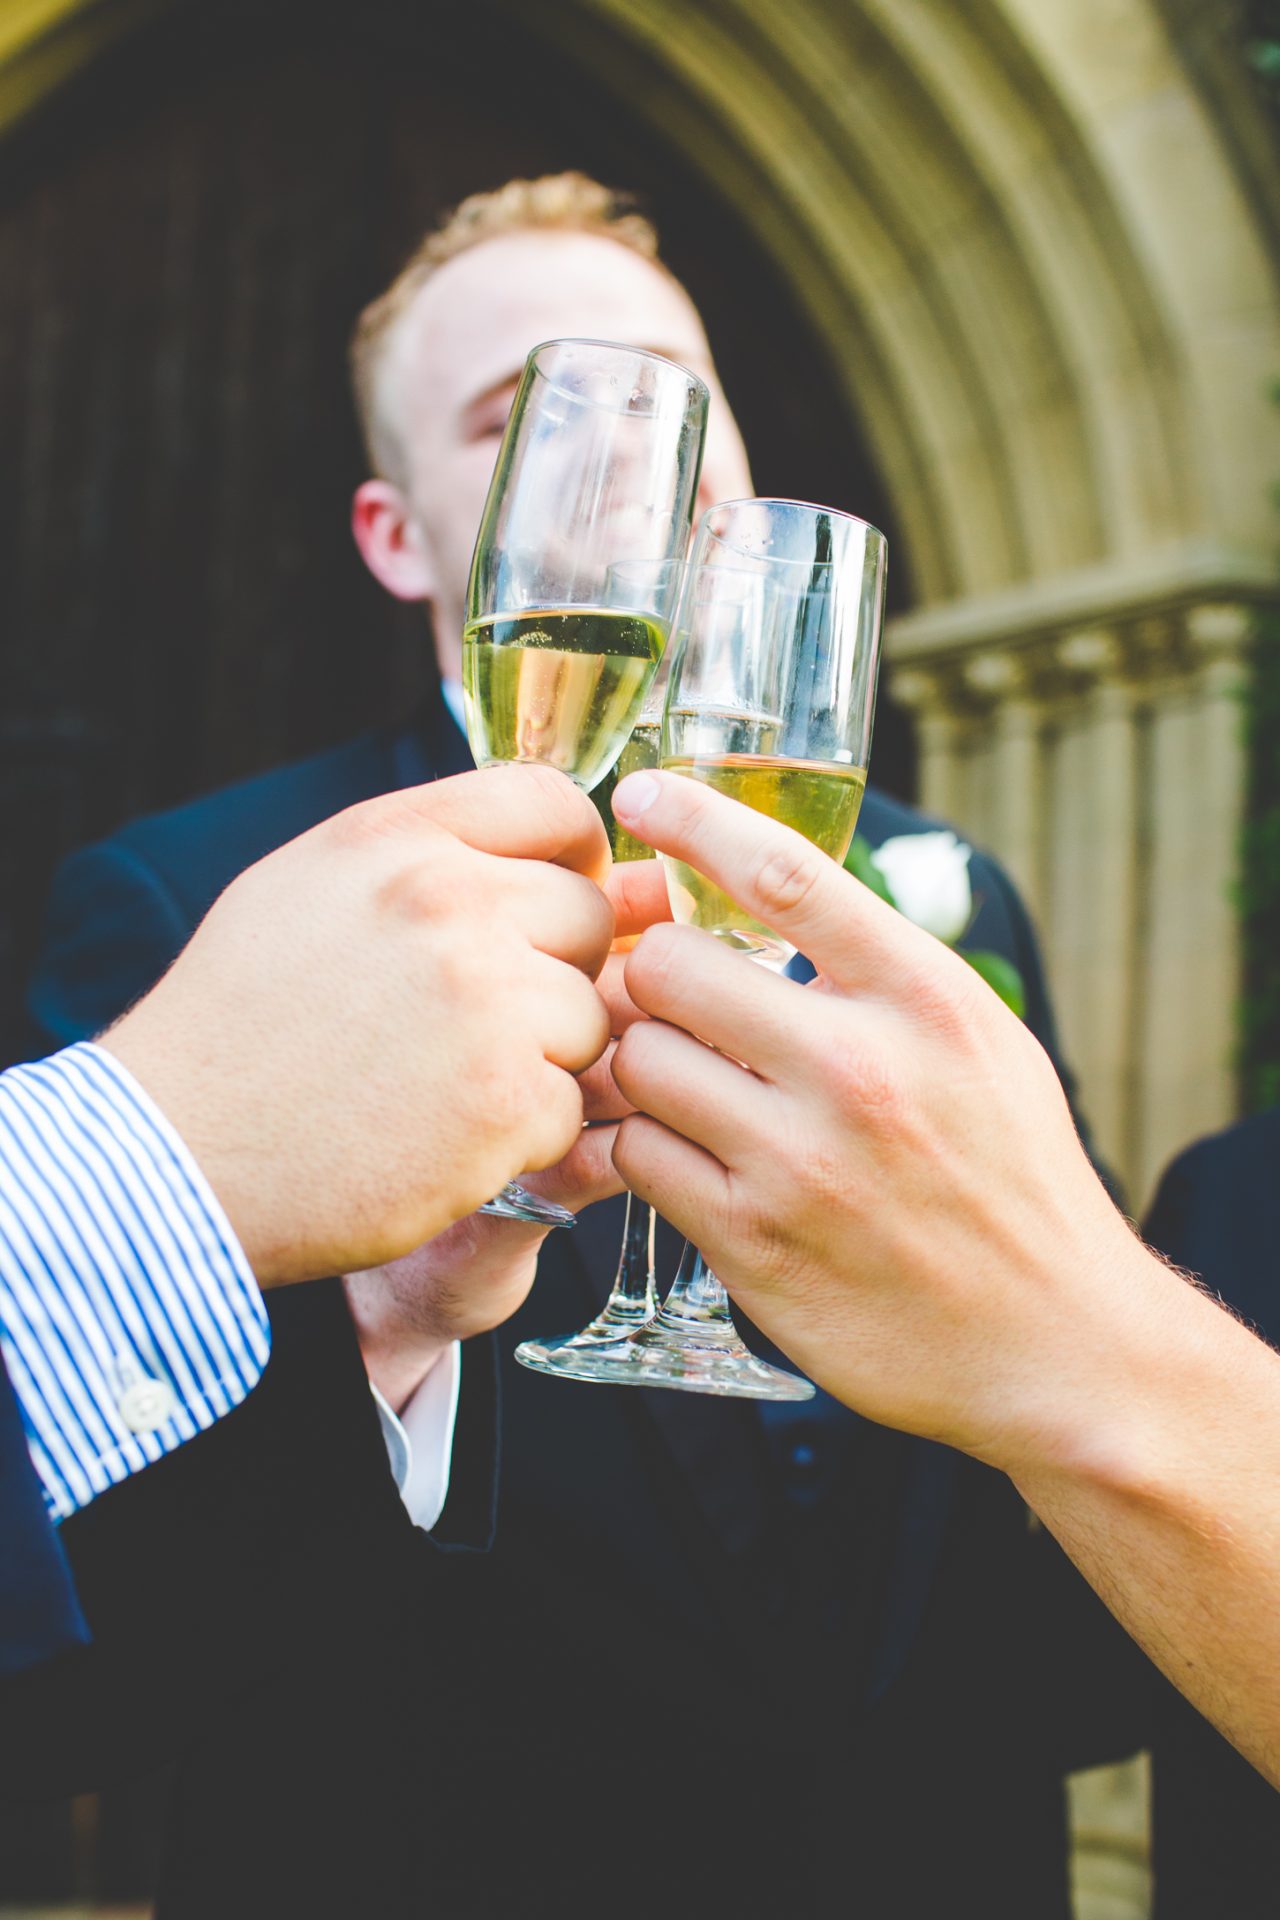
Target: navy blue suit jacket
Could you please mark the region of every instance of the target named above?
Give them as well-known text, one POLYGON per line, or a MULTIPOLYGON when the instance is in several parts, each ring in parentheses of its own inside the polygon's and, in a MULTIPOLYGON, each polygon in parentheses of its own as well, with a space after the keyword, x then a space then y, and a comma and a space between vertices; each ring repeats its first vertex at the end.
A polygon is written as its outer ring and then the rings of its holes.
MULTIPOLYGON (((479 1916, 652 1912, 647 1875, 619 1886, 608 1861, 622 1775, 642 1794, 683 1762, 697 1781, 708 1832, 771 1834, 771 1850, 719 1849, 714 1885, 692 1876, 671 1913, 825 1911, 844 1882, 850 1809, 858 1809, 854 1879, 876 1916, 942 1911, 966 1890, 991 1920, 1065 1920, 1068 1911, 1061 1776, 1068 1765, 1115 1756, 1140 1742, 1132 1700, 1103 1659, 1129 1645, 1000 1476, 943 1449, 866 1423, 823 1396, 802 1428, 752 1406, 669 1394, 602 1394, 532 1376, 509 1360, 518 1337, 577 1326, 604 1300, 620 1244, 620 1205, 609 1202, 546 1242, 529 1306, 493 1340, 468 1344, 450 1507, 429 1541, 395 1501, 341 1288, 330 1282, 273 1295, 273 1360, 247 1405, 64 1528, 95 1640, 74 1693, 34 1718, 19 1787, 82 1786, 105 1755, 141 1764, 179 1696, 185 1725, 200 1729, 178 1785, 161 1915, 430 1911, 479 1916), (486 1361, 501 1349, 501 1522, 487 1554, 450 1551, 489 1543, 494 1494, 486 1361), (572 1823, 581 1870, 532 1880, 527 1864, 572 1823), (662 1631, 664 1682, 653 1696, 630 1660, 662 1631), (82 1727, 77 1740, 49 1743, 59 1717, 82 1727), (422 1809, 433 1811, 429 1846, 415 1839, 422 1809), (449 1729, 443 1742, 420 1737, 421 1720, 449 1729), (494 1807, 502 1807, 505 1846, 493 1846, 494 1807)), ((246 865, 347 804, 471 764, 462 737, 437 698, 415 729, 380 733, 125 828, 62 864, 30 998, 34 1051, 95 1032, 156 981, 225 884, 246 865)), ((973 859, 974 946, 998 949, 1023 973, 1031 1028, 1055 1055, 1054 1025, 1031 924, 1000 867, 973 859)), ((873 843, 932 824, 872 790, 859 829, 873 843)), ((659 1227, 659 1271, 675 1271, 677 1236, 659 1227)))
POLYGON ((28 1449, 16 1399, 5 1369, 0 1362, 0 1677, 25 1671, 86 1640, 88 1634, 58 1533, 47 1514, 40 1485, 28 1449))
MULTIPOLYGON (((243 868, 335 812, 382 792, 471 769, 471 751, 437 691, 415 727, 367 734, 304 762, 278 769, 168 812, 134 820, 103 842, 76 853, 58 869, 49 905, 44 943, 28 996, 34 1049, 41 1052, 97 1033, 152 985, 179 952, 216 896, 243 868)), ((911 1518, 898 1544, 894 1583, 902 1603, 891 1608, 872 1688, 881 1691, 899 1665, 927 1596, 930 1569, 940 1544, 955 1456, 945 1449, 915 1442, 907 1505, 911 1518)), ((1050 1053, 1071 1097, 1073 1085, 1061 1058, 1039 950, 1028 915, 1009 879, 994 861, 978 852, 970 864, 976 916, 963 945, 1000 952, 1019 969, 1026 989, 1026 1023, 1050 1053)), ((594 1208, 574 1232, 573 1248, 585 1261, 600 1299, 608 1292, 620 1234, 620 1203, 594 1208)), ((931 830, 940 824, 871 787, 865 797, 858 830, 874 847, 893 836, 931 830)), ((818 1396, 818 1417, 837 1428, 857 1419, 826 1394, 818 1396)), ((679 1428, 692 1419, 686 1400, 659 1396, 665 1418, 679 1428)), ((552 1239, 543 1263, 558 1261, 564 1244, 552 1239)), ((753 1408, 756 1419, 778 1417, 753 1408)))
MULTIPOLYGON (((433 1541, 412 1528, 394 1496, 341 1290, 329 1282, 272 1296, 273 1360, 246 1406, 67 1525, 68 1543, 95 1636, 95 1692, 82 1685, 65 1713, 102 1715, 101 1751, 121 1752, 120 1697, 143 1703, 123 1731, 155 1724, 144 1703, 182 1697, 186 1724, 202 1726, 176 1800, 162 1915, 424 1911, 595 1916, 607 1873, 613 1920, 653 1908, 645 1874, 620 1887, 608 1867, 620 1773, 642 1792, 682 1761, 697 1779, 708 1831, 773 1832, 772 1852, 721 1850, 715 1886, 688 1880, 686 1911, 825 1912, 845 1874, 849 1808, 859 1809, 854 1879, 877 1916, 941 1911, 966 1889, 992 1920, 1064 1920, 1068 1912, 1061 1773, 1141 1745, 1142 1662, 1000 1476, 944 1449, 875 1427, 827 1401, 791 1450, 754 1405, 659 1393, 606 1394, 537 1378, 509 1361, 519 1337, 581 1325, 608 1292, 621 1234, 621 1203, 602 1204, 545 1244, 531 1301, 501 1334, 501 1522, 488 1554, 440 1553, 489 1540, 483 1437, 488 1340, 467 1345, 463 1412, 450 1505, 433 1541), (572 1824, 580 1871, 530 1878, 527 1864, 572 1824), (667 1682, 649 1697, 643 1650, 660 1625, 667 1682), (416 1735, 420 1718, 450 1730, 438 1747, 416 1735), (415 1841, 420 1809, 434 1810, 429 1847, 415 1841), (493 1808, 501 1806, 506 1845, 492 1846, 493 1808)), ((416 729, 378 734, 121 830, 59 871, 30 1002, 35 1050, 95 1032, 155 981, 218 893, 244 866, 346 804, 471 764, 462 738, 438 700, 416 729)), ((1031 1028, 1056 1052, 1042 968, 1025 910, 998 866, 975 856, 973 945, 999 950, 1023 972, 1031 1028)), ((874 843, 933 823, 872 791, 859 828, 874 843)), ((674 1270, 676 1237, 659 1228, 660 1272, 674 1270)))

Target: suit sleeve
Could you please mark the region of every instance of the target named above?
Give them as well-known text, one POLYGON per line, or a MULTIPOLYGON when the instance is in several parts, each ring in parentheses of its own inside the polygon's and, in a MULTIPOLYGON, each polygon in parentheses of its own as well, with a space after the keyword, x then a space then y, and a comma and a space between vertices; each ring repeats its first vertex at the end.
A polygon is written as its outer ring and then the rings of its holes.
POLYGON ((55 876, 46 912, 42 942, 28 992, 28 1052, 33 1058, 98 1034, 155 984, 195 930, 189 914, 181 907, 151 864, 127 845, 115 840, 82 850, 64 861, 55 876))
POLYGON ((47 1511, 43 1491, 31 1459, 19 1408, 6 1372, 0 1360, 0 1679, 26 1670, 88 1640, 87 1629, 61 1543, 47 1511))
POLYGON ((110 1783, 175 1756, 225 1709, 266 1689, 274 1650, 340 1624, 335 1615, 358 1567, 363 1581, 395 1585, 392 1569, 413 1530, 387 1468, 381 1432, 340 1286, 333 1282, 287 1290, 274 1305, 275 1326, 286 1331, 257 1388, 242 1405, 186 1445, 106 1493, 63 1525, 61 1535, 93 1642, 5 1682, 0 1697, 6 1739, 0 1755, 0 1791, 8 1799, 41 1799, 110 1783))
POLYGON ((334 1646, 399 1630, 430 1633, 431 1593, 450 1555, 487 1549, 494 1525, 498 1415, 493 1338, 465 1342, 453 1470, 444 1514, 430 1537, 411 1522, 390 1471, 380 1425, 341 1284, 335 1280, 282 1289, 270 1297, 272 1355, 255 1392, 216 1425, 76 1513, 60 1530, 93 1642, 0 1684, 0 1798, 24 1803, 112 1784, 175 1758, 229 1715, 251 1725, 256 1702, 271 1693, 279 1664, 322 1674, 332 1665, 334 1646))

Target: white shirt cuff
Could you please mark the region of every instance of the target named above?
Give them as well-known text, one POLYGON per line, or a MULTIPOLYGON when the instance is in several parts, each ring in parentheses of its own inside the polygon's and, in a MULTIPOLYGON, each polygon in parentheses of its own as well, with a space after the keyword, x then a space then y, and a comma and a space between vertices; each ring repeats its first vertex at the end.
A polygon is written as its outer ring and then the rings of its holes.
POLYGON ((233 1231, 191 1154, 166 1118, 112 1053, 82 1043, 40 1063, 14 1068, 0 1077, 0 1345, 50 1512, 59 1520, 210 1425, 245 1398, 262 1373, 271 1345, 263 1299, 233 1231))
POLYGON ((389 1465, 407 1511, 414 1524, 430 1532, 444 1509, 449 1487, 453 1443, 461 1381, 460 1345, 456 1340, 446 1348, 398 1416, 375 1385, 370 1386, 378 1410, 389 1465))

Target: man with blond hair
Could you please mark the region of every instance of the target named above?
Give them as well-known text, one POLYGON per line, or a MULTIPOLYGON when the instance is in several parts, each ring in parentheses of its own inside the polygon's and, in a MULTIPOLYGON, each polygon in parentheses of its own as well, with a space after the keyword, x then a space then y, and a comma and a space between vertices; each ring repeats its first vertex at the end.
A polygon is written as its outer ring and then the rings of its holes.
MULTIPOLYGON (((1064 1920, 1069 1910, 1062 1786, 1065 1770, 1139 1745, 1144 1665, 1005 1482, 973 1461, 862 1421, 825 1396, 801 1411, 681 1395, 584 1390, 522 1372, 509 1358, 520 1334, 580 1326, 607 1294, 618 1252, 622 1210, 608 1146, 622 1103, 610 1079, 587 1084, 588 1132, 562 1165, 530 1182, 580 1212, 572 1234, 473 1216, 388 1270, 295 1292, 274 1314, 274 1361, 256 1396, 253 1477, 232 1421, 199 1454, 198 1501, 178 1474, 132 1488, 140 1547, 127 1569, 83 1533, 81 1582, 117 1629, 105 1642, 141 1738, 164 1677, 200 1728, 175 1798, 160 1912, 168 1920, 306 1914, 496 1916, 810 1915, 856 1907, 880 1920, 972 1907, 988 1920, 1064 1920), (239 1694, 220 1698, 179 1644, 143 1644, 119 1586, 177 1581, 191 1597, 208 1590, 223 1640, 241 1649, 239 1694), (537 1269, 535 1297, 497 1342, 483 1334, 523 1303, 537 1269), (501 1379, 503 1446, 497 1466, 495 1364, 501 1379), (265 1611, 297 1626, 263 1636, 265 1611), (242 1583, 223 1575, 229 1539, 242 1583)), ((522 362, 533 344, 565 334, 627 341, 692 367, 713 394, 698 508, 753 491, 746 455, 692 300, 659 260, 654 229, 626 200, 573 173, 475 195, 425 241, 355 328, 351 371, 372 472, 353 497, 354 539, 377 581, 430 616, 440 679, 415 720, 122 831, 67 863, 59 876, 30 1006, 48 1041, 91 1032, 155 979, 232 874, 280 840, 360 797, 468 767, 459 688, 463 599, 475 531, 522 362)), ((1032 929, 1006 876, 975 853, 973 944, 1002 952, 1023 975, 1029 1025, 1053 1055, 1054 1031, 1032 929)), ((933 824, 872 790, 860 826, 874 844, 933 824)), ((659 1227, 660 1277, 674 1270, 676 1238, 659 1227)))

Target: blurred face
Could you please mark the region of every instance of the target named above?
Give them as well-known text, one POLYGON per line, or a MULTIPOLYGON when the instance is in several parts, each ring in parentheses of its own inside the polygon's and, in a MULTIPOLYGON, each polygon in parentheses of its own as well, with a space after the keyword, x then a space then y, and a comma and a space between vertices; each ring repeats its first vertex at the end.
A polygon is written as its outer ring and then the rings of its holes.
POLYGON ((558 336, 612 340, 659 353, 693 370, 712 393, 708 434, 695 516, 717 501, 751 494, 752 486, 742 440, 719 385, 701 322, 688 296, 665 272, 616 242, 595 235, 533 231, 491 239, 448 262, 425 286, 392 340, 386 374, 387 403, 399 407, 409 478, 403 537, 409 564, 388 579, 361 535, 358 494, 356 534, 369 565, 393 592, 430 601, 442 673, 458 678, 465 594, 474 542, 501 438, 523 364, 531 347, 558 336))

